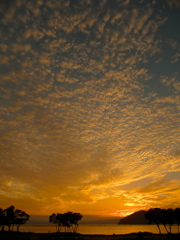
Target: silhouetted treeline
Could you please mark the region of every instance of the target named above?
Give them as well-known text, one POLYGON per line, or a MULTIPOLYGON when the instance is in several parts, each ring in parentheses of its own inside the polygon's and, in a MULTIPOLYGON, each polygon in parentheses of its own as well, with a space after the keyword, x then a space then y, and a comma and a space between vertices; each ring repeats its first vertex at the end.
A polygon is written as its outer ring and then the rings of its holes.
POLYGON ((26 212, 19 209, 15 209, 15 207, 13 206, 11 206, 5 209, 0 208, 0 221, 1 231, 4 231, 5 226, 7 226, 9 231, 13 231, 13 227, 16 226, 17 231, 19 231, 20 225, 25 224, 27 220, 28 221, 30 217, 26 212))
POLYGON ((160 235, 161 234, 161 230, 160 225, 163 225, 168 234, 171 234, 172 228, 173 225, 176 224, 178 229, 179 234, 180 232, 179 226, 180 224, 180 208, 173 209, 171 208, 167 209, 155 208, 150 208, 145 214, 145 218, 150 222, 148 223, 152 223, 156 224, 159 230, 160 235))
POLYGON ((49 218, 49 222, 55 224, 56 224, 57 233, 58 232, 60 232, 62 228, 64 228, 66 233, 67 228, 70 232, 76 233, 78 226, 78 221, 82 219, 83 216, 79 213, 76 213, 68 212, 63 214, 61 213, 56 213, 58 214, 53 213, 49 218))

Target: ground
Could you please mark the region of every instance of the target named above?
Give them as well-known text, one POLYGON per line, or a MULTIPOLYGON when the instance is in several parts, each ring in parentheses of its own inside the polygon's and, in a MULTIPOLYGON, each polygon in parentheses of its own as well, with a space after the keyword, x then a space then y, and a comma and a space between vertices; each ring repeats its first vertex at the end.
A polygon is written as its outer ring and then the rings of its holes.
POLYGON ((166 234, 158 235, 160 234, 144 233, 140 233, 142 232, 129 234, 121 235, 91 235, 73 234, 69 234, 49 233, 36 233, 6 232, 0 232, 0 239, 3 240, 179 240, 180 238, 180 234, 172 234, 170 235, 166 234))

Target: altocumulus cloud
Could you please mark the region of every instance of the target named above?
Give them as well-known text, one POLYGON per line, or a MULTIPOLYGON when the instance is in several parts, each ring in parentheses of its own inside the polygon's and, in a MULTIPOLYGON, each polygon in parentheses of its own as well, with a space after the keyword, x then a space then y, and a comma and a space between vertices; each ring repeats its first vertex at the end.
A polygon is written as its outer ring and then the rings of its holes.
POLYGON ((1 1, 0 6, 1 17, 0 32, 0 69, 1 75, 0 90, 1 112, 0 118, 1 128, 0 172, 1 176, 0 193, 3 207, 14 204, 32 213, 46 214, 56 210, 61 211, 71 210, 99 214, 112 214, 156 206, 177 207, 179 190, 175 186, 180 183, 178 178, 168 179, 168 172, 172 173, 180 171, 178 150, 179 146, 179 74, 178 70, 180 45, 179 44, 178 25, 179 1, 134 1, 126 0, 72 1, 42 0, 32 1, 15 1, 1 1), (141 186, 143 180, 146 185, 141 186))

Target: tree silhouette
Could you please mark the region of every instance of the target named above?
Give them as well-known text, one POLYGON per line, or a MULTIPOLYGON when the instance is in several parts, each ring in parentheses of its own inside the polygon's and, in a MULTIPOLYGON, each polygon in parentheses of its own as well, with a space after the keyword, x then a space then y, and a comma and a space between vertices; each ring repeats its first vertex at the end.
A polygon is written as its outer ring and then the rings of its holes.
POLYGON ((172 208, 168 208, 170 209, 164 209, 160 210, 162 211, 161 217, 161 221, 164 226, 166 231, 167 231, 167 233, 171 234, 172 228, 172 226, 174 222, 174 213, 172 208), (168 224, 169 228, 167 226, 168 224))
MULTIPOLYGON (((5 217, 5 225, 9 226, 8 227, 9 232, 11 230, 11 226, 13 226, 14 222, 14 211, 15 207, 13 206, 11 206, 9 207, 4 210, 3 210, 5 217)), ((12 229, 13 231, 13 228, 12 229)))
POLYGON ((179 234, 180 232, 179 228, 180 222, 180 208, 177 208, 173 210, 172 208, 166 209, 155 208, 151 208, 145 213, 145 217, 149 222, 150 223, 155 223, 157 226, 159 230, 160 235, 161 233, 160 224, 164 224, 163 225, 167 233, 170 234, 172 233, 172 228, 173 224, 177 224, 179 234))
POLYGON ((72 215, 71 222, 72 232, 76 233, 77 231, 77 229, 79 225, 78 226, 78 221, 80 221, 81 220, 83 216, 79 213, 73 213, 72 215))
POLYGON ((174 220, 177 225, 178 231, 179 234, 180 232, 179 226, 180 224, 180 208, 176 208, 175 210, 174 208, 174 220))
POLYGON ((56 213, 58 214, 53 213, 49 218, 49 222, 53 224, 56 224, 56 228, 57 232, 60 232, 61 228, 62 226, 63 228, 62 221, 62 214, 60 213, 56 213))
POLYGON ((70 228, 71 226, 71 222, 72 212, 69 212, 62 214, 62 225, 64 228, 66 233, 67 228, 71 229, 70 228))
POLYGON ((18 232, 19 230, 20 225, 24 224, 29 220, 30 216, 25 212, 21 210, 17 209, 14 211, 14 224, 16 225, 17 229, 18 232))
POLYGON ((6 226, 8 227, 8 231, 13 231, 13 226, 16 225, 17 229, 18 232, 19 230, 20 225, 24 224, 29 220, 30 216, 24 211, 17 209, 16 210, 14 206, 11 206, 7 208, 3 210, 4 209, 0 208, 0 223, 2 232, 4 230, 4 226, 6 226))
POLYGON ((162 211, 160 208, 153 208, 149 209, 145 214, 145 218, 149 221, 150 225, 151 223, 155 223, 157 225, 159 232, 160 235, 161 233, 160 225, 161 221, 161 217, 162 211))
POLYGON ((70 212, 63 213, 65 214, 57 213, 58 214, 53 213, 49 218, 49 222, 50 222, 57 225, 56 226, 57 232, 60 232, 62 227, 64 227, 65 231, 66 232, 68 228, 71 232, 76 233, 77 231, 78 226, 78 222, 83 216, 79 213, 73 213, 69 211, 70 212))
POLYGON ((0 208, 0 221, 1 231, 4 231, 4 227, 6 223, 5 220, 5 214, 2 208, 0 208))

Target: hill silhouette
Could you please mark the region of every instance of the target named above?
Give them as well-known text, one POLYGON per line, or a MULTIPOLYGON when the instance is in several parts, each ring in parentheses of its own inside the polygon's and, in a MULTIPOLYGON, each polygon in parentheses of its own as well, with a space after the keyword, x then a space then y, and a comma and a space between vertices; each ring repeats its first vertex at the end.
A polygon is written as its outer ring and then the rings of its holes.
POLYGON ((145 210, 141 210, 139 211, 134 213, 130 215, 119 220, 118 224, 148 224, 148 220, 146 219, 144 215, 145 215, 146 211, 145 210))

